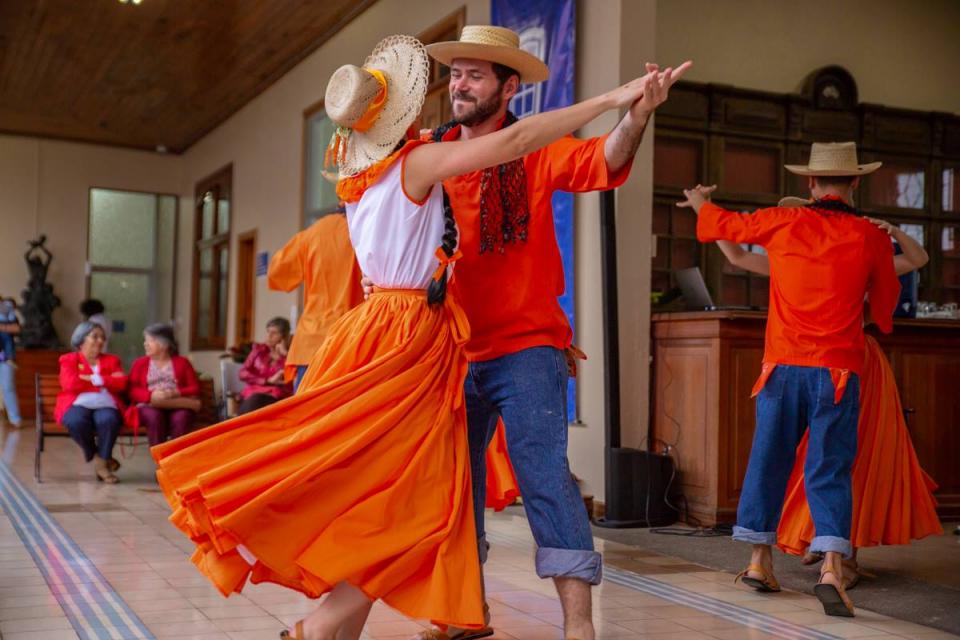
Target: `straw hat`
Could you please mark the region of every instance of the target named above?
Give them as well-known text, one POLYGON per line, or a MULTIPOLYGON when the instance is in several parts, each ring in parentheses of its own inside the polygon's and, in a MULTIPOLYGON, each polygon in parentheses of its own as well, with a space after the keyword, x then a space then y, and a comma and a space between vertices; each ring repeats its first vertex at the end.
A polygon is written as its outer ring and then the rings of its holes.
POLYGON ((517 71, 522 83, 536 83, 546 80, 549 76, 549 69, 543 61, 519 47, 519 35, 511 29, 487 25, 464 26, 459 41, 449 41, 430 44, 426 48, 429 55, 441 63, 449 66, 454 59, 462 58, 483 60, 501 64, 517 71))
POLYGON ((795 174, 807 176, 858 176, 865 175, 877 170, 883 162, 874 162, 866 164, 858 164, 856 146, 855 142, 843 142, 839 143, 812 143, 808 165, 785 165, 786 169, 795 174))
POLYGON ((377 45, 362 67, 344 65, 335 71, 327 84, 324 106, 326 113, 337 127, 330 151, 338 165, 340 178, 353 176, 388 156, 400 141, 421 110, 427 89, 429 76, 429 61, 422 43, 410 36, 396 35, 385 38, 377 45))
POLYGON ((804 207, 809 205, 814 201, 798 197, 788 196, 780 199, 777 206, 779 207, 790 208, 804 207))

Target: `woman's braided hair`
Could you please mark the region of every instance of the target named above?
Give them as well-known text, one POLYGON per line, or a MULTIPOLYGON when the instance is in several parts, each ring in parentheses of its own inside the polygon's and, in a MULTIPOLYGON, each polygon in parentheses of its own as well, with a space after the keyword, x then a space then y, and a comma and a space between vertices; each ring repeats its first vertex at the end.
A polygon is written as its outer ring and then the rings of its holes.
MULTIPOLYGON (((447 258, 451 258, 457 249, 458 241, 458 230, 452 209, 448 193, 443 188, 444 235, 443 233, 441 248, 447 258)), ((427 289, 427 296, 428 304, 433 305, 444 303, 446 295, 448 280, 448 269, 444 268, 439 279, 431 279, 427 289)))

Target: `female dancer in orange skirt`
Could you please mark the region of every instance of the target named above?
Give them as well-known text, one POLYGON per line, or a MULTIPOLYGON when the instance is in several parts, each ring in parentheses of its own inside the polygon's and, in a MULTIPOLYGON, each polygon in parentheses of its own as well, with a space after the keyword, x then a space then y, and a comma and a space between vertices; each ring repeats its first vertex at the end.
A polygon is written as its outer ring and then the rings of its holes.
MULTIPOLYGON (((858 424, 858 449, 852 472, 853 514, 850 540, 854 548, 854 558, 844 561, 843 578, 845 589, 853 588, 859 580, 856 559, 856 548, 869 546, 907 544, 912 540, 943 532, 932 493, 936 485, 920 466, 909 435, 891 367, 877 341, 867 334, 864 370, 861 377, 860 413, 858 424)), ((782 551, 796 555, 803 555, 816 534, 805 495, 803 471, 809 434, 805 434, 798 447, 795 465, 787 488, 782 515, 777 532, 777 545, 782 551)), ((904 250, 893 258, 897 274, 901 275, 923 267, 929 259, 922 246, 897 227, 887 222, 871 218, 870 221, 884 229, 904 250)), ((743 269, 764 275, 770 274, 767 256, 745 251, 739 244, 719 240, 718 245, 730 262, 743 269)), ((808 202, 786 197, 779 206, 799 206, 808 202)), ((810 565, 820 559, 808 555, 803 562, 810 565)))
POLYGON ((328 594, 317 610, 296 625, 296 640, 341 640, 358 637, 372 602, 378 598, 408 616, 466 628, 481 628, 484 621, 471 496, 463 388, 467 364, 461 348, 469 332, 461 309, 446 293, 446 282, 457 254, 457 230, 440 182, 446 178, 511 161, 577 129, 608 110, 629 106, 658 80, 655 73, 577 105, 535 116, 478 139, 432 144, 402 141, 422 106, 428 82, 428 59, 421 42, 407 36, 393 36, 380 43, 362 67, 348 65, 336 70, 327 87, 324 109, 338 127, 331 149, 339 168, 338 194, 346 203, 351 239, 362 269, 375 283, 375 294, 336 322, 305 375, 297 396, 153 448, 161 487, 174 510, 171 520, 197 544, 193 562, 225 595, 242 590, 246 581, 278 583, 313 597, 328 594))

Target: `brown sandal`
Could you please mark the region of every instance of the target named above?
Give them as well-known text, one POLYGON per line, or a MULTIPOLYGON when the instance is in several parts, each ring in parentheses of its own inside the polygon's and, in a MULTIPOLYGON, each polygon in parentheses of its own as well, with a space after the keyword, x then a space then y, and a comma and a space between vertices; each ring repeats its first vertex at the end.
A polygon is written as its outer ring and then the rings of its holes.
POLYGON ((115 484, 119 482, 119 478, 113 474, 109 467, 109 463, 98 456, 94 458, 94 466, 97 480, 110 484, 115 484))
POLYGON ((764 567, 756 564, 749 564, 747 568, 736 576, 734 582, 740 581, 760 592, 769 593, 781 592, 781 588, 778 582, 772 573, 767 571, 764 567), (748 575, 749 571, 761 574, 762 578, 755 578, 748 575))
POLYGON ((445 631, 435 628, 424 631, 415 636, 414 640, 474 640, 489 637, 494 634, 494 630, 488 626, 481 629, 467 630, 460 630, 452 635, 445 631))
POLYGON ((279 635, 282 640, 304 640, 305 636, 303 629, 303 621, 301 620, 295 623, 295 635, 291 635, 287 629, 282 630, 279 635))
POLYGON ((814 594, 822 604, 826 615, 844 617, 855 617, 854 606, 846 594, 843 584, 843 578, 832 567, 824 567, 821 573, 820 581, 814 588, 814 594), (834 575, 840 583, 839 589, 836 585, 823 582, 823 577, 829 573, 834 575))
POLYGON ((843 560, 842 563, 843 582, 844 590, 849 591, 858 585, 861 578, 862 574, 859 570, 858 564, 856 560, 843 560))

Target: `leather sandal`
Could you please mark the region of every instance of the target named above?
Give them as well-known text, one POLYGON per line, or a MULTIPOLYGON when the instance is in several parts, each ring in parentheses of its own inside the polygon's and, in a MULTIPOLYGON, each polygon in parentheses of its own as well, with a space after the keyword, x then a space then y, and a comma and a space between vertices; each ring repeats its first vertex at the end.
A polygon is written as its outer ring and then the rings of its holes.
POLYGON ((121 466, 120 462, 111 456, 107 461, 107 469, 111 472, 116 472, 121 466))
POLYGON ((824 554, 820 552, 813 552, 808 549, 801 559, 801 563, 808 566, 817 564, 823 560, 824 554))
POLYGON ((110 471, 107 461, 97 456, 94 459, 94 466, 97 480, 110 484, 116 484, 120 479, 110 471))
POLYGON ((769 572, 763 567, 757 564, 749 564, 747 568, 736 576, 734 582, 740 581, 760 592, 769 593, 781 592, 781 588, 777 580, 771 572, 769 572), (749 572, 760 573, 763 578, 756 578, 748 575, 749 572))
POLYGON ((281 631, 279 635, 282 640, 304 640, 305 636, 303 628, 303 620, 295 622, 295 635, 291 635, 289 630, 285 629, 281 631))
POLYGON ((847 595, 843 586, 843 579, 832 567, 824 567, 821 573, 820 581, 814 588, 814 593, 823 606, 825 615, 844 617, 855 617, 854 606, 847 595), (833 574, 841 584, 838 588, 835 584, 824 583, 823 578, 828 574, 833 574))
POLYGON ((856 560, 842 560, 843 585, 845 591, 849 591, 858 585, 862 575, 856 560))
POLYGON ((489 627, 483 627, 485 628, 468 630, 464 629, 456 629, 454 633, 450 633, 437 628, 433 628, 422 632, 415 636, 414 640, 474 640, 489 637, 494 634, 494 630, 489 627))

